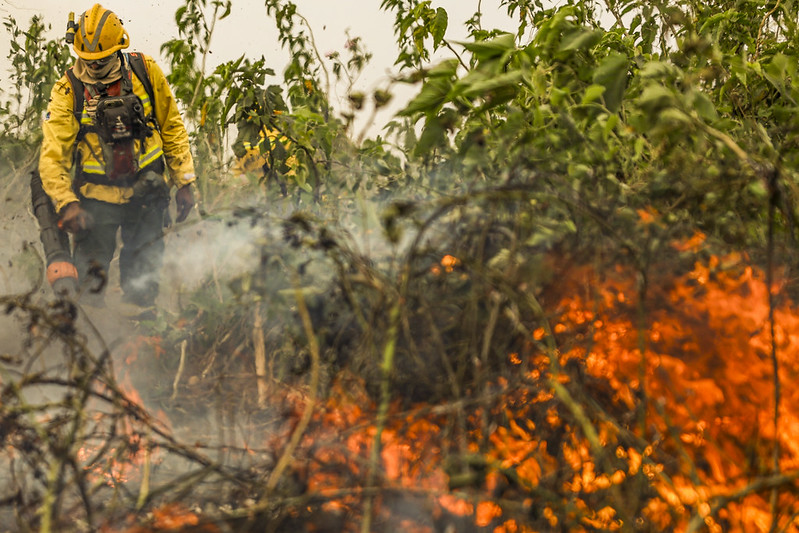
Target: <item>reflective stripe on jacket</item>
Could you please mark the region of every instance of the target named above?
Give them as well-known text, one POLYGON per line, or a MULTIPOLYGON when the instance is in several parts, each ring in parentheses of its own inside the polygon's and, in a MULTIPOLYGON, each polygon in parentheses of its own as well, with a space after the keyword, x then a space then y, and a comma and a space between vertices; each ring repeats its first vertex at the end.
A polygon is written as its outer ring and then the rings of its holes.
MULTIPOLYGON (((105 166, 101 144, 96 133, 88 131, 76 145, 76 141, 80 127, 73 113, 73 93, 68 77, 64 75, 53 87, 45 119, 42 126, 43 138, 39 164, 39 169, 44 189, 53 201, 58 212, 68 204, 79 199, 73 188, 73 161, 79 161, 81 166, 75 173, 81 172, 90 179, 92 175, 99 177, 97 181, 104 182, 105 166)), ((164 156, 167 170, 164 180, 178 188, 195 180, 194 166, 187 133, 172 92, 162 71, 151 57, 144 55, 145 62, 153 88, 155 103, 154 115, 160 129, 142 141, 137 140, 134 145, 140 169, 144 169, 164 156)), ((80 194, 85 197, 116 204, 127 203, 134 193, 131 187, 116 186, 86 182, 80 187, 80 194)), ((132 76, 133 91, 142 100, 145 116, 153 112, 153 106, 144 87, 127 65, 125 70, 132 76)), ((81 122, 85 125, 91 125, 91 120, 84 107, 81 122)))

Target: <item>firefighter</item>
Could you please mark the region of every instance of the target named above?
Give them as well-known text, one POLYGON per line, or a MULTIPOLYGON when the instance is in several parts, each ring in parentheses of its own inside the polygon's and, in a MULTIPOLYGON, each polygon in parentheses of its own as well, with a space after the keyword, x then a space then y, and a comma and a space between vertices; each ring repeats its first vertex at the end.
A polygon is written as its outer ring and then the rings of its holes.
POLYGON ((252 105, 244 110, 244 117, 236 123, 237 137, 232 147, 236 159, 230 170, 233 176, 237 178, 242 184, 246 184, 252 178, 262 181, 276 180, 284 194, 286 194, 286 180, 296 176, 298 164, 297 157, 291 153, 293 149, 291 140, 280 130, 278 117, 286 112, 286 107, 277 89, 271 86, 262 97, 269 102, 271 111, 267 111, 259 104, 252 105))
POLYGON ((172 92, 160 67, 148 55, 122 52, 130 45, 129 36, 117 15, 96 3, 75 21, 72 15, 66 32, 77 57, 73 65, 53 87, 43 126, 43 137, 39 165, 43 188, 52 201, 59 218, 59 227, 73 235, 73 257, 83 295, 93 295, 88 302, 102 306, 106 274, 117 247, 116 236, 120 231, 119 272, 124 301, 143 307, 152 307, 159 292, 159 279, 164 250, 163 229, 167 224, 170 190, 175 187, 176 222, 184 221, 195 204, 193 188, 195 172, 187 133, 172 92))
POLYGON ((277 131, 272 129, 266 130, 262 129, 259 133, 259 142, 255 145, 247 141, 241 141, 240 157, 236 161, 231 170, 234 176, 243 177, 249 174, 255 174, 259 180, 268 177, 269 169, 273 167, 283 176, 294 176, 296 172, 296 159, 294 155, 286 156, 287 151, 291 146, 291 142, 277 131))

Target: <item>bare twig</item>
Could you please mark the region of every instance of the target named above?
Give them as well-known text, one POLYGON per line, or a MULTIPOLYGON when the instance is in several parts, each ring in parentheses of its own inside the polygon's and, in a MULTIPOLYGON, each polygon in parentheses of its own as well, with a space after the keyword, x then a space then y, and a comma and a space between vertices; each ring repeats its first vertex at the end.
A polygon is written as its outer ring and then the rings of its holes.
POLYGON ((298 310, 308 342, 308 347, 311 357, 311 371, 308 396, 301 419, 294 430, 289 442, 267 481, 265 494, 262 499, 266 500, 277 485, 284 471, 289 465, 295 451, 311 419, 316 404, 320 375, 321 360, 318 343, 309 312, 302 292, 298 272, 293 272, 294 294, 298 310))
MULTIPOLYGON (((720 510, 734 502, 740 501, 749 496, 765 490, 771 490, 793 485, 799 478, 799 470, 786 472, 776 475, 761 477, 756 479, 748 485, 728 495, 716 497, 710 511, 709 516, 713 516, 720 510)), ((705 527, 704 517, 697 513, 692 518, 686 530, 687 533, 692 533, 700 530, 705 527)))
MULTIPOLYGON (((776 476, 780 475, 780 438, 779 415, 781 399, 781 383, 779 375, 779 363, 777 349, 775 318, 774 277, 774 259, 775 221, 777 198, 777 189, 776 184, 779 177, 779 172, 775 169, 768 174, 769 194, 767 241, 767 257, 766 280, 770 345, 770 354, 772 365, 774 393, 773 414, 774 436, 774 446, 772 454, 772 474, 776 476)), ((775 486, 772 490, 770 503, 772 520, 770 531, 775 533, 779 526, 779 487, 775 486)))
POLYGON ((186 353, 187 343, 187 339, 185 339, 181 342, 180 349, 180 355, 179 364, 172 386, 172 394, 170 399, 174 401, 177 398, 179 382, 180 382, 185 367, 186 353))
MULTIPOLYGON (((397 298, 389 313, 389 323, 386 341, 384 345, 381 367, 380 401, 376 418, 376 428, 369 459, 369 468, 367 476, 366 487, 372 487, 375 483, 380 456, 383 432, 387 422, 390 403, 390 385, 400 321, 401 299, 397 298)), ((361 533, 370 533, 371 525, 374 502, 373 496, 369 496, 366 501, 363 520, 361 524, 361 533)))
POLYGON ((207 57, 210 51, 210 44, 211 40, 217 20, 217 14, 221 4, 219 3, 215 3, 212 22, 205 41, 203 49, 203 54, 201 62, 200 72, 190 103, 189 101, 188 109, 192 109, 199 95, 204 78, 207 60, 207 57))
POLYGON ((142 479, 139 490, 139 494, 136 505, 136 509, 142 509, 147 501, 149 493, 150 487, 151 463, 151 448, 148 442, 144 449, 144 461, 142 479))
POLYGON ((262 409, 266 407, 268 398, 268 385, 266 377, 267 370, 266 359, 266 351, 263 327, 263 321, 260 304, 257 304, 253 311, 253 325, 252 338, 254 353, 256 376, 256 381, 258 396, 258 407, 262 409))
POLYGON ((770 11, 764 15, 762 19, 758 29, 758 33, 756 43, 756 49, 755 54, 753 60, 757 60, 759 57, 761 49, 763 42, 763 32, 766 25, 769 17, 773 15, 780 6, 781 4, 781 0, 778 0, 770 11))

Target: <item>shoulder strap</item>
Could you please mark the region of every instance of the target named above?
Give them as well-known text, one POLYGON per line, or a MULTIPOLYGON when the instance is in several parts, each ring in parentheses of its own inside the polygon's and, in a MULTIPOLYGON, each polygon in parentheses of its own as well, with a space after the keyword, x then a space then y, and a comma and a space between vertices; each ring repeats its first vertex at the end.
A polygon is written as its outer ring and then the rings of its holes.
POLYGON ((150 99, 151 106, 155 109, 155 104, 154 93, 151 81, 149 77, 144 59, 141 53, 137 52, 127 53, 129 60, 130 68, 142 84, 150 99))
POLYGON ((72 88, 73 96, 73 113, 79 125, 81 123, 81 118, 85 99, 84 94, 84 85, 74 74, 71 66, 66 72, 69 81, 72 88))

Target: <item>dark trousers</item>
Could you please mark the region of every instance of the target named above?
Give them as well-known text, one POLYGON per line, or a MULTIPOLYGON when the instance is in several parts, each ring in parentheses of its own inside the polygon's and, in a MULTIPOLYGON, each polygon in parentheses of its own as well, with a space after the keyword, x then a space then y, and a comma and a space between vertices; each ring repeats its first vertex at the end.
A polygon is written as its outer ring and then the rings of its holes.
POLYGON ((93 224, 89 229, 78 232, 75 236, 73 257, 83 292, 90 297, 100 295, 105 288, 107 273, 116 248, 117 231, 120 230, 122 244, 119 255, 120 284, 126 300, 142 306, 152 306, 158 294, 160 271, 162 266, 164 247, 163 231, 166 201, 144 201, 135 199, 127 204, 113 204, 90 199, 82 199, 81 206, 93 217, 93 224))

